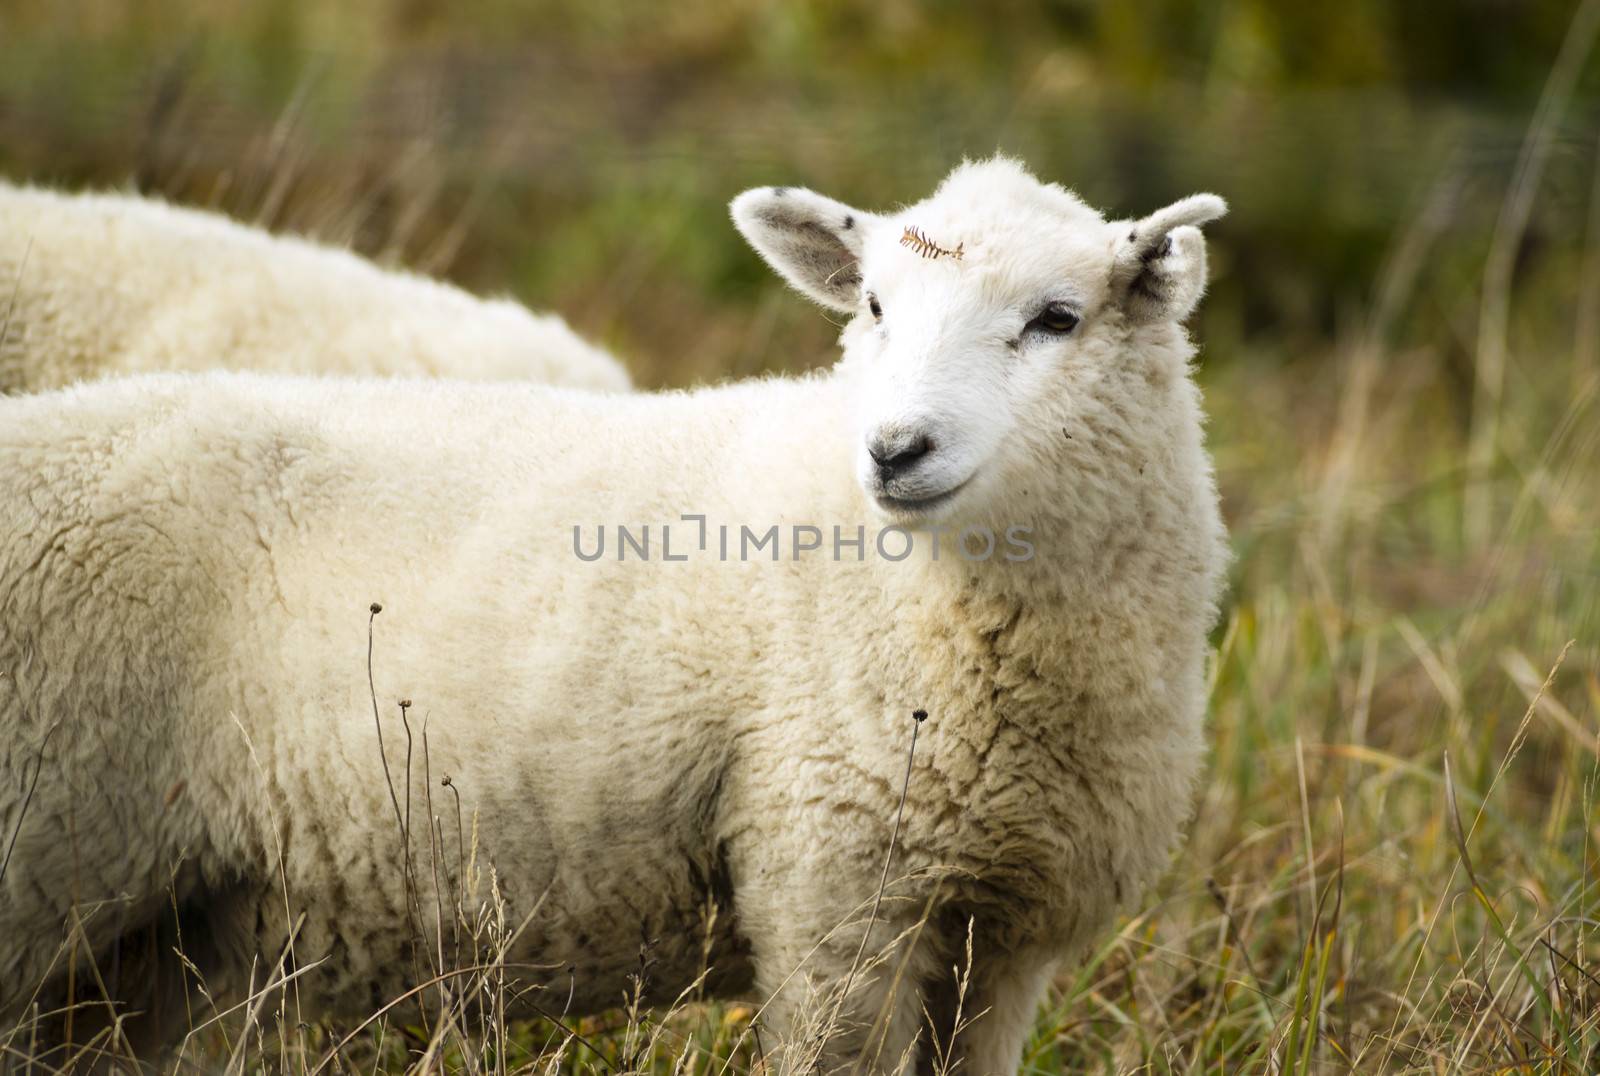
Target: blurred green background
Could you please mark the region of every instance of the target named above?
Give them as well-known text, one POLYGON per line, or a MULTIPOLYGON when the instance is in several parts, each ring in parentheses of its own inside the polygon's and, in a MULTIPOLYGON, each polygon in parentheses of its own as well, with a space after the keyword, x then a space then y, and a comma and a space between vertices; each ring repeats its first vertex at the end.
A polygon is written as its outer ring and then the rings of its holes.
MULTIPOLYGON (((1531 116, 1574 14, 1568 0, 1298 4, 1255 1, 1087 3, 701 0, 664 4, 368 0, 255 4, 190 0, 7 0, 0 8, 0 174, 74 186, 120 184, 350 243, 360 250, 563 311, 582 329, 625 352, 643 384, 668 384, 826 361, 829 325, 780 291, 728 225, 724 206, 742 187, 777 182, 810 185, 866 208, 921 198, 960 157, 1009 151, 1113 215, 1138 214, 1199 188, 1221 192, 1235 207, 1213 246, 1216 281, 1199 329, 1209 358, 1265 350, 1287 359, 1357 327, 1399 235, 1418 226, 1428 232, 1393 342, 1442 348, 1443 371, 1470 395, 1470 320, 1460 285, 1477 277, 1531 116)), ((1551 127, 1548 163, 1521 250, 1518 284, 1575 303, 1600 130, 1600 65, 1589 63, 1551 127)))

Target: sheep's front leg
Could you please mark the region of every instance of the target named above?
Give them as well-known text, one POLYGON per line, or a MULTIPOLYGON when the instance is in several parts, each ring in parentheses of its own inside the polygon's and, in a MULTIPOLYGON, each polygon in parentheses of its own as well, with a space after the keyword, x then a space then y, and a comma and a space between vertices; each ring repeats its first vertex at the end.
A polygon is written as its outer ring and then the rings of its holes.
POLYGON ((870 898, 855 906, 843 902, 844 888, 822 876, 801 877, 788 873, 765 880, 773 884, 763 900, 748 890, 740 898, 740 922, 752 935, 760 1025, 777 1034, 763 1044, 781 1057, 775 1058, 777 1070, 822 1074, 912 1073, 925 1042, 921 987, 936 962, 918 919, 924 904, 904 897, 886 896, 863 947, 863 933, 870 920, 870 898))
POLYGON ((1013 954, 984 953, 980 945, 975 945, 970 969, 961 963, 943 969, 925 988, 929 1020, 929 1047, 923 1050, 919 1072, 933 1076, 1009 1076, 1018 1071, 1022 1051, 1057 960, 1036 951, 1013 954))

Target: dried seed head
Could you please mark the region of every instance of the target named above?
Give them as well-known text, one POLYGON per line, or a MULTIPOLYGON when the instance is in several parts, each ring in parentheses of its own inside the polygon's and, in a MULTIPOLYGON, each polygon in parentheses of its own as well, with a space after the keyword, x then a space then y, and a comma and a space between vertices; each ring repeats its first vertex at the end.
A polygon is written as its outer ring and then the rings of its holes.
POLYGON ((947 256, 960 261, 964 255, 964 240, 953 249, 943 247, 933 241, 919 229, 913 226, 909 226, 904 229, 900 244, 912 249, 924 258, 936 259, 942 256, 947 256))

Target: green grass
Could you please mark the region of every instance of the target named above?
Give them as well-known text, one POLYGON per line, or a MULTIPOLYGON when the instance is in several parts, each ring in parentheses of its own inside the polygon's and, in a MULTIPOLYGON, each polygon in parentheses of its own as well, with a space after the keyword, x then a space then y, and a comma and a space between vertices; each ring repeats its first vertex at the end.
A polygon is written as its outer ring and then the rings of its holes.
MULTIPOLYGON (((184 3, 150 3, 145 16, 22 5, 0 23, 0 169, 75 183, 125 183, 347 241, 367 252, 556 308, 621 349, 644 385, 676 384, 828 362, 833 326, 771 280, 733 235, 721 207, 742 185, 796 179, 871 205, 919 195, 958 155, 1005 145, 1120 211, 1208 185, 1233 199, 1238 213, 1214 233, 1218 280, 1198 329, 1210 433, 1237 555, 1212 675, 1210 762, 1188 843, 1142 911, 1054 984, 1026 1052, 1027 1073, 1595 1072, 1600 1069, 1600 239, 1588 223, 1592 141, 1557 138, 1507 293, 1509 356, 1490 458, 1469 466, 1472 432, 1487 420, 1479 390, 1484 266, 1527 115, 1567 23, 1565 6, 1507 32, 1548 46, 1528 77, 1492 64, 1493 100, 1408 96, 1402 73, 1259 85, 1242 75, 1253 31, 1222 23, 1204 64, 1175 43, 1147 44, 1109 8, 1084 23, 1019 20, 985 40, 969 16, 913 18, 887 37, 858 4, 823 5, 810 17, 744 5, 686 5, 647 27, 611 5, 447 13, 422 2, 318 17, 293 4, 275 16, 202 18, 184 3), (392 114, 399 90, 435 81, 445 117, 392 114), (1239 131, 1247 151, 1225 167, 1215 151, 1239 131), (451 90, 477 76, 489 90, 451 90)), ((196 1039, 201 1067, 309 1073, 355 1030, 325 1071, 753 1072, 762 1053, 748 1007, 705 1004, 509 1026, 490 1013, 449 1026, 298 1027, 273 998, 247 1029, 237 1014, 196 1039)), ((1362 6, 1324 34, 1383 37, 1378 9, 1362 6)), ((1290 68, 1298 37, 1287 31, 1260 45, 1290 68)))

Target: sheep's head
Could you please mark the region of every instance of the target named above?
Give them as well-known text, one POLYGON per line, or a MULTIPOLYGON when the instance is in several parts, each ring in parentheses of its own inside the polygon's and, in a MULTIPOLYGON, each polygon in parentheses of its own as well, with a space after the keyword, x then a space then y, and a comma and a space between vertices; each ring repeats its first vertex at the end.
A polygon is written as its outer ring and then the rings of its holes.
POLYGON ((783 277, 812 300, 852 316, 843 333, 844 371, 854 389, 857 472, 864 490, 881 511, 898 523, 932 522, 978 500, 1008 467, 1038 456, 1039 430, 1054 436, 1072 413, 1073 401, 1116 389, 1124 393, 1150 376, 1107 378, 1108 373, 1137 361, 1160 361, 1180 371, 1189 354, 1180 327, 1205 290, 1206 258, 1199 226, 1224 214, 1226 205, 1214 195, 1194 195, 1138 221, 1107 221, 1067 190, 1037 181, 1014 161, 998 158, 960 166, 929 199, 889 215, 864 212, 801 188, 759 188, 742 193, 731 205, 736 227, 783 277))

